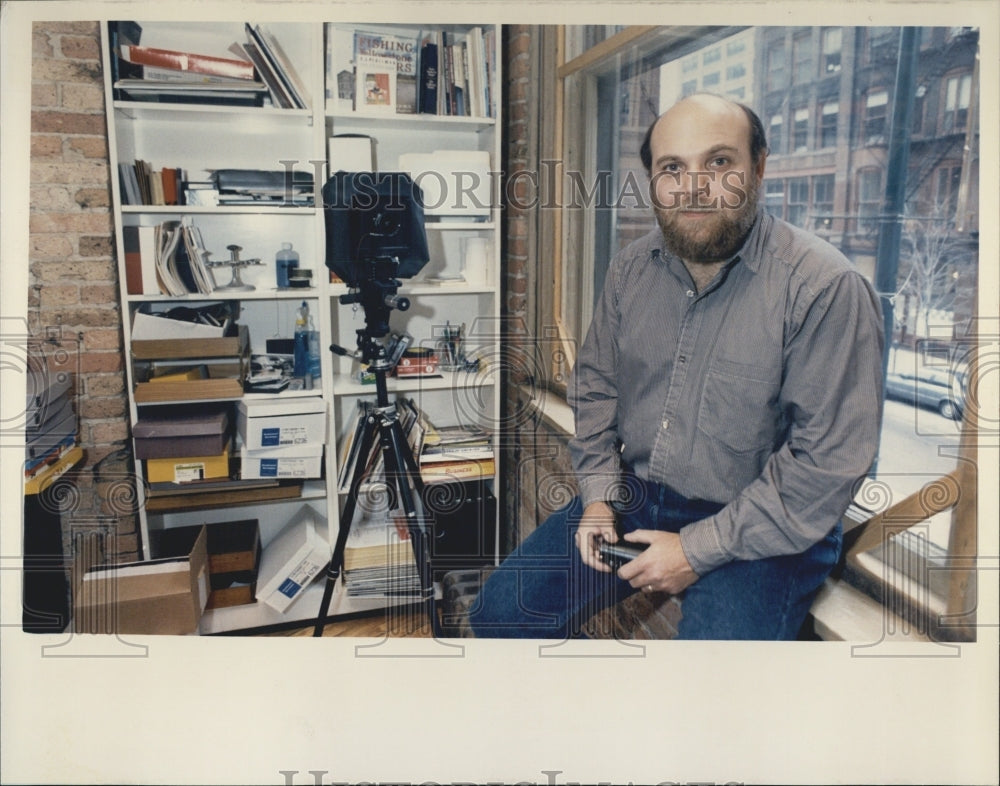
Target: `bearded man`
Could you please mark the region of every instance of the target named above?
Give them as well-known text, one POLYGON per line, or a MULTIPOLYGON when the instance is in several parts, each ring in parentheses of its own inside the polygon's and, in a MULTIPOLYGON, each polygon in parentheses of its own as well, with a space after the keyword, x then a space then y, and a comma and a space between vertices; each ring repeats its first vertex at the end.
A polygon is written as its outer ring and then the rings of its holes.
POLYGON ((827 243, 763 211, 757 200, 767 157, 765 134, 757 114, 747 107, 716 96, 699 94, 680 101, 651 125, 641 152, 658 227, 615 256, 571 379, 568 398, 576 417, 576 434, 569 444, 580 496, 541 525, 494 572, 481 591, 469 620, 477 637, 571 638, 594 611, 637 591, 683 594, 678 637, 693 639, 795 639, 816 594, 840 555, 842 516, 876 455, 882 406, 882 321, 876 292, 843 255, 827 243), (600 541, 643 545, 645 551, 615 570, 599 554, 600 541))

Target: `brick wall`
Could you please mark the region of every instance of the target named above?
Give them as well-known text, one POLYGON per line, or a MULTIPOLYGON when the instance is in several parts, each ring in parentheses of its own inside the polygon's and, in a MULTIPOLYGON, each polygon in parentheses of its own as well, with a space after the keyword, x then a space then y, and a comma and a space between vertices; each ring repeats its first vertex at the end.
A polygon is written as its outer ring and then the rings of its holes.
MULTIPOLYGON (((34 334, 60 336, 64 346, 76 353, 76 406, 80 421, 80 440, 88 458, 73 478, 79 489, 66 518, 82 520, 110 512, 95 483, 93 469, 100 460, 128 445, 128 413, 123 367, 121 324, 110 203, 109 160, 101 62, 99 25, 95 22, 39 22, 33 28, 31 123, 30 236, 28 320, 34 334)), ((134 558, 139 553, 134 516, 119 516, 118 536, 113 547, 119 558, 134 558)))

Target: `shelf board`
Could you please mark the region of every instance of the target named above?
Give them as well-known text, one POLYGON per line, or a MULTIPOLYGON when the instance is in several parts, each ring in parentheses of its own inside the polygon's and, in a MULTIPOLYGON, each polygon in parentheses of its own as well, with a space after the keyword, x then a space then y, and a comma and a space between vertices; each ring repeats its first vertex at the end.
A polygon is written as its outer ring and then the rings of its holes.
POLYGON ((191 121, 211 119, 230 119, 233 115, 247 117, 252 117, 255 121, 261 119, 311 124, 313 114, 311 109, 285 109, 273 107, 230 106, 224 105, 132 101, 126 100, 117 100, 113 102, 114 111, 130 119, 151 119, 164 118, 191 121))
MULTIPOLYGON (((420 281, 413 283, 403 283, 398 289, 398 293, 413 296, 459 295, 476 294, 494 294, 497 288, 488 284, 479 284, 471 285, 466 283, 428 284, 420 281)), ((328 293, 333 297, 338 297, 349 292, 348 288, 344 283, 332 284, 328 293)))
POLYGON ((124 205, 120 208, 122 215, 145 215, 149 214, 182 216, 187 215, 246 215, 275 214, 286 216, 300 215, 305 216, 314 216, 318 210, 314 207, 288 207, 264 204, 262 205, 218 206, 164 205, 124 205))
POLYGON ((191 293, 187 295, 173 296, 163 294, 151 295, 129 295, 127 299, 129 303, 141 303, 182 302, 195 301, 200 302, 222 300, 235 300, 239 301, 254 300, 279 300, 283 299, 292 300, 313 300, 323 295, 316 286, 307 288, 293 289, 262 288, 250 291, 234 291, 217 289, 208 294, 191 293))
POLYGON ((393 129, 410 133, 421 131, 466 131, 471 130, 480 131, 492 128, 497 124, 495 118, 423 114, 387 114, 348 112, 338 110, 327 106, 327 115, 337 126, 346 126, 355 125, 367 128, 375 126, 385 129, 393 129))
POLYGON ((188 493, 160 496, 147 498, 145 505, 147 513, 164 513, 238 506, 280 500, 296 499, 302 497, 302 486, 297 484, 291 485, 268 486, 256 488, 248 488, 237 485, 232 490, 217 490, 200 493, 188 493))

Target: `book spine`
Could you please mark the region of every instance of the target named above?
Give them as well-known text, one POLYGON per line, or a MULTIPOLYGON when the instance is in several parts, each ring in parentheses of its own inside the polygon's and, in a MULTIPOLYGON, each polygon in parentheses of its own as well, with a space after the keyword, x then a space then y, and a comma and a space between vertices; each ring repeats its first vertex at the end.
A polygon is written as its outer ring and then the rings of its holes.
POLYGON ((435 43, 426 43, 421 47, 420 64, 419 103, 419 112, 427 114, 437 114, 438 108, 438 49, 435 43))
POLYGON ((254 79, 254 66, 244 61, 156 48, 140 46, 125 45, 120 47, 122 58, 128 62, 139 65, 159 67, 176 70, 241 79, 254 79))
POLYGON ((126 290, 128 294, 135 295, 144 294, 142 276, 142 262, 139 236, 140 228, 135 226, 125 226, 122 231, 123 243, 124 247, 123 252, 125 267, 126 290))

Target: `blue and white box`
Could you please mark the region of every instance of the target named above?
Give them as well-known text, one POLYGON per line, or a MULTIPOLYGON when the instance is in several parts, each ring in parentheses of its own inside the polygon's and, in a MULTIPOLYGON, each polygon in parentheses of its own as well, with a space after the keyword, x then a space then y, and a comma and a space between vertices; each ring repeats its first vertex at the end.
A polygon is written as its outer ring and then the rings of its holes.
POLYGON ((250 451, 306 445, 323 445, 326 440, 326 407, 324 401, 319 397, 275 399, 245 399, 239 402, 237 426, 243 446, 250 451))
POLYGON ((328 540, 327 522, 309 505, 303 505, 263 551, 259 570, 257 599, 283 614, 303 593, 310 583, 322 573, 332 554, 332 549, 328 540))

